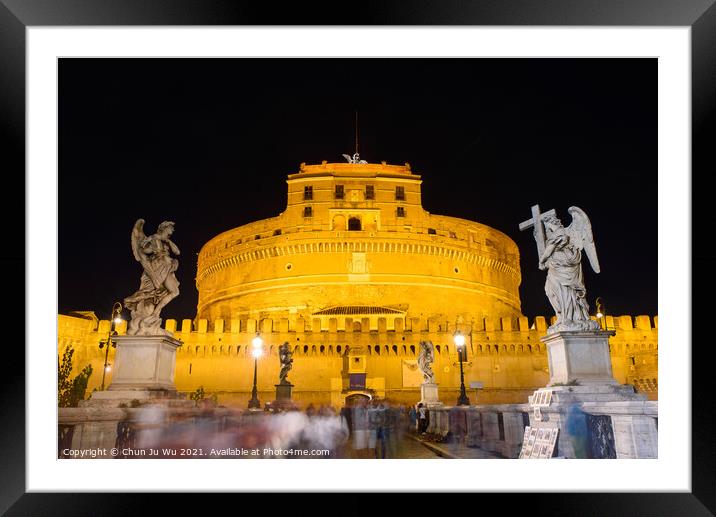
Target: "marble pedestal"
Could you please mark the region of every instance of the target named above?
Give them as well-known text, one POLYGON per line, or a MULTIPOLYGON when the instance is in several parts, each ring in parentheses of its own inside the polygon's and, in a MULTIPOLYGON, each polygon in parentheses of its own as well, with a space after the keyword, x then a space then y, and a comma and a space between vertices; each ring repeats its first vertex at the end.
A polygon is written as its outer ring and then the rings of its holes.
POLYGON ((631 385, 599 385, 546 387, 536 391, 530 398, 530 426, 539 429, 559 428, 559 433, 554 456, 566 458, 658 458, 658 435, 657 430, 658 402, 647 400, 645 395, 635 393, 631 385))
POLYGON ((176 404, 184 399, 177 395, 174 379, 176 359, 176 350, 181 344, 180 340, 167 336, 125 336, 113 337, 117 344, 112 381, 107 390, 94 392, 89 400, 81 402, 79 406, 129 406, 149 402, 171 405, 186 405, 186 401, 176 404))
POLYGON ((425 382, 421 384, 421 398, 420 402, 425 406, 429 407, 438 407, 444 405, 439 399, 438 392, 438 385, 435 383, 431 383, 425 382))
POLYGON ((547 345, 550 377, 548 386, 563 385, 574 383, 581 385, 617 385, 617 381, 613 378, 608 340, 616 332, 596 330, 594 331, 562 331, 546 335, 540 340, 547 345))
POLYGON ((620 384, 613 378, 608 340, 614 331, 595 330, 591 331, 561 331, 546 335, 540 340, 547 345, 550 376, 549 386, 538 390, 530 397, 530 426, 539 429, 559 429, 554 456, 566 458, 656 458, 658 454, 657 403, 647 401, 645 395, 635 393, 633 386, 620 384))
POLYGON ((126 390, 163 390, 176 391, 174 379, 176 360, 176 350, 181 344, 180 340, 167 336, 119 336, 113 339, 117 342, 117 349, 115 357, 115 369, 113 375, 112 382, 108 388, 109 391, 126 390))

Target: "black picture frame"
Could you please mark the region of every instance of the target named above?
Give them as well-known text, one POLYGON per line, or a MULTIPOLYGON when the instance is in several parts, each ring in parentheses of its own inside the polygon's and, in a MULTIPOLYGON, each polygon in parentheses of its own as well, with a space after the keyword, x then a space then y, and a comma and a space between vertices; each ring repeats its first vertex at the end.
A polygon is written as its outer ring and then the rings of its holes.
MULTIPOLYGON (((709 190, 701 185, 703 179, 714 173, 716 148, 711 137, 716 125, 716 8, 713 0, 505 0, 478 1, 446 0, 383 1, 379 3, 343 2, 290 3, 279 8, 268 2, 211 0, 23 0, 0 0, 0 119, 5 177, 17 181, 13 196, 6 195, 1 207, 6 235, 1 264, 9 273, 4 283, 8 292, 24 292, 20 271, 25 271, 24 225, 17 224, 24 207, 25 149, 25 28, 34 26, 187 25, 422 25, 686 26, 691 27, 692 61, 692 151, 693 235, 708 235, 709 190)), ((706 326, 709 305, 683 300, 693 305, 692 321, 703 323, 693 328, 694 335, 684 332, 681 343, 662 343, 661 346, 677 346, 692 357, 692 393, 705 395, 692 397, 692 491, 688 493, 610 494, 535 494, 519 497, 527 512, 568 515, 713 515, 716 511, 716 449, 713 445, 714 413, 711 401, 711 347, 709 341, 694 338, 706 326)), ((10 515, 100 514, 104 515, 125 514, 146 507, 141 494, 25 494, 25 355, 18 339, 5 342, 3 385, 0 436, 0 510, 10 515)), ((710 272, 716 261, 699 239, 694 239, 692 278, 700 278, 697 292, 711 292, 710 272)), ((17 316, 18 299, 2 296, 3 313, 14 328, 23 329, 17 316)), ((192 505, 178 493, 162 497, 162 505, 171 499, 189 511, 192 505)), ((346 496, 342 504, 349 508, 358 498, 357 494, 346 496)), ((479 507, 486 503, 483 495, 479 495, 479 507)))

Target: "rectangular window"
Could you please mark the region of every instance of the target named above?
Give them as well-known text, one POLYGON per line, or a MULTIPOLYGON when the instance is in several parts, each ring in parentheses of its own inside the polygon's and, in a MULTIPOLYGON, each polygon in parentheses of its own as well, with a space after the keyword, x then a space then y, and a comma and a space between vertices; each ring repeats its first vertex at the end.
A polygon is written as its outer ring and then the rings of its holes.
POLYGON ((282 230, 280 229, 276 229, 275 231, 274 229, 273 235, 275 236, 280 235, 282 234, 282 230))
POLYGON ((312 207, 310 206, 305 206, 303 212, 303 216, 306 217, 312 217, 312 207))
POLYGON ((375 198, 374 186, 372 185, 366 185, 365 190, 365 199, 368 200, 374 200, 375 198))
POLYGON ((452 231, 449 232, 449 237, 455 239, 457 238, 456 233, 452 231))
POLYGON ((342 185, 336 185, 335 188, 335 199, 344 199, 344 186, 342 185))
POLYGON ((398 208, 397 206, 397 211, 396 213, 397 217, 405 217, 405 208, 401 206, 399 206, 398 208))
POLYGON ((498 428, 499 438, 500 442, 505 440, 505 436, 504 421, 503 413, 498 413, 498 428))
POLYGON ((395 196, 396 200, 405 200, 405 194, 404 187, 400 186, 397 186, 395 192, 395 196))
POLYGON ((428 228, 428 234, 435 235, 436 235, 436 230, 432 228, 428 228))
POLYGON ((303 199, 306 200, 312 200, 313 198, 313 193, 312 186, 305 186, 304 189, 304 195, 303 199))

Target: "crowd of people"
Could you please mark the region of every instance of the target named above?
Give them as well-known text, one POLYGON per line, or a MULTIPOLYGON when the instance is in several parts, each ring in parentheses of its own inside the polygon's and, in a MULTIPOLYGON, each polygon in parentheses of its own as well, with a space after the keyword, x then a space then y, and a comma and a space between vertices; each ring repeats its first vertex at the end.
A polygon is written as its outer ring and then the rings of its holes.
MULTIPOLYGON (((317 407, 311 403, 302 410, 295 405, 280 407, 267 406, 263 412, 242 412, 235 417, 218 419, 209 410, 203 418, 196 418, 191 422, 176 422, 161 431, 149 422, 144 422, 139 447, 157 447, 169 445, 200 447, 204 449, 232 448, 259 449, 262 457, 303 458, 307 457, 334 458, 393 458, 402 457, 400 448, 405 432, 425 433, 428 422, 428 411, 422 404, 408 408, 401 404, 392 404, 386 399, 370 399, 366 397, 357 397, 339 411, 328 404, 317 407), (321 451, 303 455, 295 455, 284 451, 321 451)), ((153 420, 167 422, 158 413, 153 420)))

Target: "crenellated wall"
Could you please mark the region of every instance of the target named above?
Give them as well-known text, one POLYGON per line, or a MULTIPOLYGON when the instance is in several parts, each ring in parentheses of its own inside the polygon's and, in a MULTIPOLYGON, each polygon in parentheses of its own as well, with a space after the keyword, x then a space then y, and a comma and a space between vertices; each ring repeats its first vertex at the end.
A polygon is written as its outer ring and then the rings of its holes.
MULTIPOLYGON (((266 354, 258 360, 258 385, 261 401, 273 400, 279 369, 278 346, 287 341, 291 344, 295 359, 289 377, 294 386, 294 399, 303 404, 310 402, 339 404, 346 385, 347 353, 364 356, 367 385, 377 396, 414 404, 420 397, 421 376, 416 364, 420 340, 431 340, 436 348, 436 359, 433 366, 442 399, 447 402, 457 398, 459 386, 459 365, 453 341, 454 324, 443 318, 362 318, 359 322, 347 317, 321 317, 307 321, 299 317, 274 319, 196 320, 166 320, 165 325, 183 344, 177 353, 176 384, 179 391, 190 392, 201 386, 219 396, 220 403, 242 405, 249 399, 253 378, 253 359, 249 349, 252 338, 260 331, 266 354)), ((546 331, 548 323, 544 317, 520 317, 482 320, 458 324, 459 329, 467 335, 468 357, 464 365, 466 387, 472 381, 483 381, 485 389, 467 391, 473 403, 523 403, 535 388, 545 386, 549 378, 545 345, 539 341, 546 331)), ((653 400, 657 399, 658 375, 658 317, 607 316, 607 326, 617 332, 610 340, 613 372, 618 382, 632 384, 653 400)), ((58 354, 71 343, 75 349, 74 366, 77 371, 89 362, 95 370, 89 382, 89 392, 101 383, 104 353, 97 344, 108 335, 110 322, 60 315, 58 319, 58 354)), ((126 322, 116 327, 120 335, 126 332, 126 322)), ((109 363, 113 363, 114 351, 110 349, 109 363)), ((106 385, 112 381, 109 372, 106 385)))

